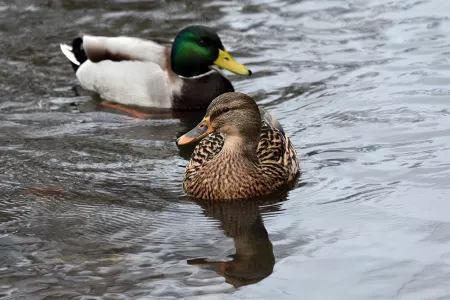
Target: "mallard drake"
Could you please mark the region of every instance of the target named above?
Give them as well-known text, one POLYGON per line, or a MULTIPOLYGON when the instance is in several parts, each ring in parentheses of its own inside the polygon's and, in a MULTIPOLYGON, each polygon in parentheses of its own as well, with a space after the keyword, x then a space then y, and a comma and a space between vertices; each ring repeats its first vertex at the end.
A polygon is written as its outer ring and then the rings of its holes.
POLYGON ((270 115, 266 110, 260 109, 252 98, 242 93, 231 92, 220 95, 211 102, 204 118, 196 127, 178 139, 178 145, 188 144, 202 139, 195 148, 185 172, 184 181, 184 188, 189 197, 200 199, 217 200, 248 198, 269 194, 289 186, 298 178, 299 168, 296 151, 277 120, 270 115))
POLYGON ((160 108, 187 109, 199 109, 206 108, 213 99, 222 93, 235 91, 229 80, 212 66, 215 65, 237 74, 251 76, 251 71, 236 61, 225 49, 218 35, 213 29, 203 26, 196 25, 186 27, 178 33, 172 45, 167 47, 152 41, 129 37, 119 37, 85 36, 74 39, 71 46, 64 44, 60 45, 62 52, 71 62, 77 77, 83 88, 98 93, 103 99, 121 104, 160 108))

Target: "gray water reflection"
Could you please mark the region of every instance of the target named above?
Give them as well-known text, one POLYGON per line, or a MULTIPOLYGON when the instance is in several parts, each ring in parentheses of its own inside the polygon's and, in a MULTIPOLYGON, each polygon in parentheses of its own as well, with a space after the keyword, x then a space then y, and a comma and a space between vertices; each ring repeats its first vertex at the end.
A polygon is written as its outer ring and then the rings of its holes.
POLYGON ((261 210, 266 213, 279 211, 280 205, 272 205, 286 199, 287 193, 272 195, 263 199, 250 199, 246 201, 238 201, 212 202, 196 201, 202 208, 206 216, 216 219, 220 222, 220 226, 226 236, 233 239, 235 250, 234 254, 228 256, 232 259, 224 260, 210 260, 207 258, 200 258, 190 259, 187 261, 189 265, 206 266, 225 278, 227 283, 231 284, 236 288, 259 282, 271 274, 275 263, 275 259, 273 251, 273 247, 262 219, 261 210))
MULTIPOLYGON (((162 1, 7 0, 0 3, 0 295, 2 299, 199 299, 210 298, 315 299, 446 299, 450 297, 449 154, 449 106, 450 2, 438 0, 393 0, 162 1), (201 207, 185 199, 181 184, 190 149, 178 149, 173 141, 196 123, 201 116, 151 111, 147 120, 137 120, 99 105, 99 99, 79 90, 72 69, 60 52, 59 45, 82 33, 114 36, 125 35, 156 39, 172 39, 179 29, 194 22, 214 26, 235 58, 255 71, 249 79, 228 74, 236 89, 249 94, 278 118, 301 155, 301 187, 293 190, 277 211, 261 211, 261 223, 268 234, 275 261, 272 273, 257 283, 235 288, 211 267, 188 265, 190 259, 205 258, 209 261, 223 261, 236 251, 235 241, 219 216, 206 217, 201 207)), ((270 263, 263 268, 261 278, 271 270, 270 263)), ((249 237, 257 237, 244 222, 249 237)))

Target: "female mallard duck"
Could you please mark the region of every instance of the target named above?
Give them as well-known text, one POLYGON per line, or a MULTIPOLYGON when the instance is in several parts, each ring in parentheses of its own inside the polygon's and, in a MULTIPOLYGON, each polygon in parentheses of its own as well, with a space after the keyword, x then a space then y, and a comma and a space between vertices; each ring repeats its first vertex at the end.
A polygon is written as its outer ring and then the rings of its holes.
POLYGON ((208 108, 204 119, 193 129, 178 139, 178 144, 183 145, 197 141, 206 136, 196 147, 186 170, 184 180, 184 189, 190 197, 209 200, 249 198, 268 194, 289 186, 294 180, 298 178, 299 168, 296 152, 288 137, 286 137, 280 124, 264 110, 260 109, 252 98, 242 93, 225 93, 212 101, 208 108))
POLYGON ((60 44, 61 50, 70 61, 83 88, 98 93, 102 99, 127 105, 132 105, 161 108, 188 109, 197 109, 206 108, 213 99, 221 94, 235 90, 229 80, 211 65, 216 65, 237 74, 251 76, 251 71, 244 66, 235 61, 225 49, 217 33, 210 28, 203 26, 188 26, 178 33, 171 47, 166 47, 151 41, 128 37, 113 37, 85 36, 74 39, 71 46, 60 44))

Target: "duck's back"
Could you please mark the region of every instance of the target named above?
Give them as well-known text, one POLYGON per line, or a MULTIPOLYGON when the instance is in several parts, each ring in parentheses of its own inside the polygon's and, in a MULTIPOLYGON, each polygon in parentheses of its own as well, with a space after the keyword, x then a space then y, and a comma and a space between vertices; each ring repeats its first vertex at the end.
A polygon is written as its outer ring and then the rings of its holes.
POLYGON ((286 182, 289 182, 295 179, 299 171, 297 155, 294 147, 290 140, 286 135, 276 128, 275 128, 264 122, 262 128, 260 140, 257 150, 257 155, 261 164, 267 172, 272 172, 274 178, 285 178, 286 182))
POLYGON ((292 181, 299 175, 299 164, 296 151, 290 140, 286 135, 282 126, 275 117, 271 115, 268 111, 261 107, 259 107, 262 120, 262 126, 261 139, 258 148, 258 157, 262 164, 271 164, 275 163, 283 166, 286 170, 288 174, 288 182, 292 181))

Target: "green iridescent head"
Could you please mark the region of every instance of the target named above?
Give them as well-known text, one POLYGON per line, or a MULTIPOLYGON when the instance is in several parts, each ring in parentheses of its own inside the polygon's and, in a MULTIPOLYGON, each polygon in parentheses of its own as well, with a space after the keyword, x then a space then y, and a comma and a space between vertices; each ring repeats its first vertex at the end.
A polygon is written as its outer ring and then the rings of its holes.
POLYGON ((226 51, 219 37, 215 31, 208 27, 197 25, 192 26, 188 26, 178 33, 173 43, 171 53, 171 69, 177 74, 186 77, 191 77, 200 75, 210 71, 210 66, 214 64, 237 74, 250 76, 252 72, 244 66, 235 61, 231 55, 226 51))

